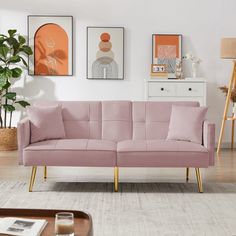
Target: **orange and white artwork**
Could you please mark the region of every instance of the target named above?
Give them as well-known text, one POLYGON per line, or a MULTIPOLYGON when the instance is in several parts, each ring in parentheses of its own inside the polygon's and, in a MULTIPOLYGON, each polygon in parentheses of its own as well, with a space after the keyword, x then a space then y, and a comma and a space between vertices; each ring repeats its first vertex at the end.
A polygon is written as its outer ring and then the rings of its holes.
POLYGON ((60 16, 56 17, 44 16, 29 16, 29 39, 30 45, 34 49, 34 53, 29 59, 29 74, 33 75, 44 76, 61 76, 72 75, 72 16, 60 16))
POLYGON ((124 27, 87 27, 87 79, 100 79, 104 80, 111 79, 124 79, 124 27))
POLYGON ((182 47, 182 36, 180 35, 173 35, 157 34, 153 34, 152 42, 153 46, 152 59, 152 63, 158 65, 165 65, 168 74, 168 78, 174 78, 176 77, 175 72, 176 74, 176 65, 178 61, 181 61, 181 57, 182 57, 181 53, 182 47))

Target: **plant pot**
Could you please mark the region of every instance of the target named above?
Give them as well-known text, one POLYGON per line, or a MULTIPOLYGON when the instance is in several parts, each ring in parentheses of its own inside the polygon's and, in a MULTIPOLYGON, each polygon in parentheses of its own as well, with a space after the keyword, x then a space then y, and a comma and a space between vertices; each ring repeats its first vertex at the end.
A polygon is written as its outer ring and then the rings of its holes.
POLYGON ((0 128, 0 151, 4 151, 17 150, 17 130, 14 126, 14 128, 0 128))

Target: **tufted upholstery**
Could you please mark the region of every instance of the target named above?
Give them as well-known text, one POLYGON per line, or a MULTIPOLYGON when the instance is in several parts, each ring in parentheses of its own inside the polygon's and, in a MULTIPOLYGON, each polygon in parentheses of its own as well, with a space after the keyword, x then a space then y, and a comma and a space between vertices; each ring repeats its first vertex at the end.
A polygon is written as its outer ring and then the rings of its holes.
POLYGON ((135 140, 139 140, 166 139, 168 131, 169 124, 172 106, 172 105, 189 106, 199 106, 199 102, 133 102, 132 110, 133 130, 133 134, 132 138, 135 140))
POLYGON ((176 141, 170 142, 166 141, 171 113, 172 105, 189 106, 199 106, 198 102, 155 102, 107 101, 64 101, 62 102, 45 102, 35 103, 39 106, 50 106, 58 104, 62 106, 62 114, 66 138, 59 140, 50 140, 33 144, 29 144, 30 129, 29 120, 25 119, 18 123, 18 133, 19 163, 26 165, 50 165, 94 166, 172 166, 181 167, 185 166, 206 167, 209 165, 214 165, 214 135, 215 125, 207 122, 204 123, 203 130, 203 145, 196 146, 190 142, 180 142, 176 141))

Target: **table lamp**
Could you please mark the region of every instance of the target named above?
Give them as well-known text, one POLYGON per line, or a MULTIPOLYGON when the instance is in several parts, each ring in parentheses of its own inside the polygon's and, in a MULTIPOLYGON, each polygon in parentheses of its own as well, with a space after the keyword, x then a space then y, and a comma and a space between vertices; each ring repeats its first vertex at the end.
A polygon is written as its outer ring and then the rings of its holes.
POLYGON ((231 79, 230 79, 228 87, 228 91, 225 104, 223 116, 220 133, 217 150, 217 154, 219 154, 225 126, 225 121, 227 120, 231 120, 232 122, 232 131, 231 144, 231 148, 233 148, 234 136, 234 122, 236 118, 234 117, 228 117, 227 114, 231 96, 232 90, 234 88, 236 88, 236 38, 222 38, 221 43, 221 58, 224 59, 232 59, 233 63, 233 67, 231 79))

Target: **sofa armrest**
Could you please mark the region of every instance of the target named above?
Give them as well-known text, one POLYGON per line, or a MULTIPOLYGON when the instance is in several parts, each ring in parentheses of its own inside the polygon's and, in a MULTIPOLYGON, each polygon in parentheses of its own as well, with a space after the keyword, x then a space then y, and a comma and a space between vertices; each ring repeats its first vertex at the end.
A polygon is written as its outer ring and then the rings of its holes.
POLYGON ((209 153, 209 165, 212 166, 214 165, 214 161, 215 145, 215 124, 213 123, 211 123, 207 120, 205 120, 203 126, 203 145, 208 149, 209 153))
POLYGON ((23 149, 26 147, 30 144, 30 123, 28 118, 25 118, 18 122, 17 127, 17 132, 18 150, 18 161, 21 166, 23 163, 23 149))

